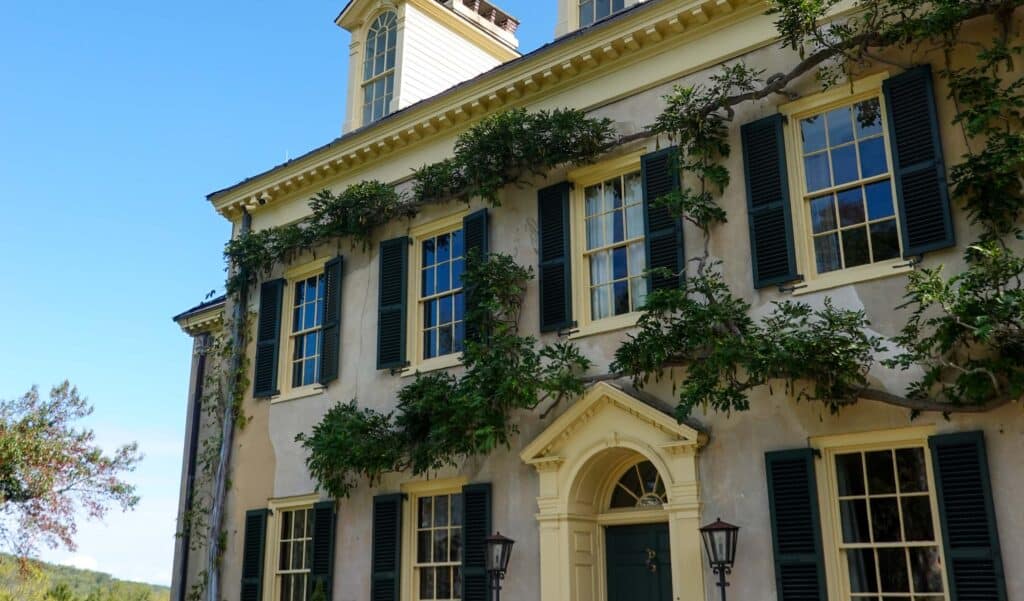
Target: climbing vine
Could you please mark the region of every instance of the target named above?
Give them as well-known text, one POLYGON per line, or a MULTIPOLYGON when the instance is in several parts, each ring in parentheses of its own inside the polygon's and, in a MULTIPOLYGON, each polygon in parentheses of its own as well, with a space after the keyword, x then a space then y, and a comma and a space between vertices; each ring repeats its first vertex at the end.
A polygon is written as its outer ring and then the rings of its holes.
POLYGON ((466 458, 486 455, 498 447, 508 446, 518 429, 511 415, 518 410, 530 410, 547 401, 555 403, 582 393, 583 385, 580 375, 592 365, 573 344, 560 342, 539 346, 536 339, 519 333, 520 312, 527 283, 532 277, 532 270, 518 265, 508 255, 492 254, 484 261, 471 254, 464 277, 465 288, 472 291, 473 300, 466 314, 467 330, 479 332, 477 338, 468 338, 462 357, 464 370, 459 377, 444 371, 417 373, 413 382, 399 390, 397 409, 386 413, 359 406, 355 400, 335 405, 309 435, 299 434, 296 439, 306 449, 309 472, 330 495, 344 498, 363 481, 376 482, 385 472, 409 470, 418 475, 457 463, 466 458))

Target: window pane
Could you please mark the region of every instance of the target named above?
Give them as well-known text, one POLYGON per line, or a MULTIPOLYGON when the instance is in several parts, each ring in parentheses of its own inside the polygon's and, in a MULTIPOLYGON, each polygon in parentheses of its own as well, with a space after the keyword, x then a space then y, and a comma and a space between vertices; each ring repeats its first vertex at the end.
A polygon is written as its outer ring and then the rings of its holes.
POLYGON ((869 492, 872 494, 884 494, 896 492, 895 479, 893 468, 893 453, 888 450, 865 453, 865 458, 868 476, 869 492))
POLYGON ((928 547, 924 548, 910 548, 910 560, 915 592, 922 593, 939 593, 943 591, 941 555, 936 547, 928 547))
POLYGON ((871 498, 870 503, 872 528, 875 542, 901 542, 900 524, 896 498, 871 498))
POLYGON ((451 511, 451 522, 453 526, 461 526, 463 523, 463 499, 461 494, 453 494, 451 500, 452 504, 451 511))
POLYGON ((836 270, 840 268, 840 258, 838 242, 838 235, 834 233, 828 235, 815 237, 814 241, 817 271, 819 273, 824 273, 836 270))
POLYGON ((280 547, 279 570, 286 570, 290 566, 291 558, 290 554, 291 546, 291 542, 281 542, 280 547))
POLYGON ((610 0, 595 0, 595 20, 599 20, 609 15, 610 13, 610 0))
POLYGON ((844 230, 842 235, 843 243, 844 263, 847 268, 869 263, 870 259, 867 238, 867 230, 863 227, 853 229, 844 230))
POLYGON ((592 319, 595 320, 604 318, 611 315, 611 286, 600 286, 592 288, 591 293, 591 297, 592 319))
POLYGON ((590 25, 593 21, 593 4, 592 0, 588 0, 580 4, 580 26, 583 27, 590 25))
POLYGON ((909 581, 907 567, 906 551, 900 548, 877 549, 882 592, 909 592, 909 581))
POLYGON ((591 285, 598 285, 612 281, 611 251, 603 251, 590 255, 591 285))
POLYGON ((422 245, 422 251, 423 257, 422 266, 427 267, 435 263, 435 242, 433 238, 431 238, 424 241, 422 245))
POLYGON ((586 187, 584 192, 585 200, 586 216, 591 217, 603 212, 602 205, 602 191, 600 185, 586 187))
POLYGON ((464 293, 460 292, 455 294, 454 317, 456 321, 461 321, 465 319, 465 310, 464 293))
POLYGON ((804 159, 806 182, 808 191, 813 191, 825 188, 831 186, 828 156, 828 152, 823 152, 809 156, 804 159))
POLYGON ((838 211, 841 225, 844 227, 861 223, 865 220, 864 209, 861 188, 859 187, 837 193, 838 211))
POLYGON ((439 263, 436 268, 436 288, 435 293, 440 293, 445 292, 451 289, 450 278, 450 262, 445 262, 443 263, 439 263))
POLYGON ((465 346, 464 342, 465 340, 465 322, 457 322, 454 327, 454 339, 453 344, 454 348, 454 352, 460 352, 464 350, 465 346))
POLYGON ((886 220, 886 221, 875 223, 870 226, 872 242, 873 258, 874 261, 881 261, 896 258, 900 255, 900 250, 898 237, 895 220, 886 220))
POLYGON ((626 205, 639 205, 642 201, 642 181, 640 172, 634 172, 624 176, 624 188, 623 192, 624 196, 624 201, 626 205))
POLYGON ((451 568, 445 567, 437 569, 437 599, 451 599, 451 568))
POLYGON ((896 450, 896 461, 899 478, 900 492, 922 492, 928 490, 927 481, 927 475, 925 467, 923 449, 917 448, 896 450))
POLYGON ((626 247, 620 247, 614 249, 612 252, 613 274, 613 279, 617 280, 625 278, 628 274, 627 251, 626 247))
POLYGON ((622 184, 620 178, 616 178, 605 182, 605 209, 609 210, 621 208, 622 204, 622 184))
POLYGON ((433 327, 437 325, 437 307, 438 301, 434 300, 432 301, 427 301, 423 303, 424 311, 424 327, 427 328, 433 327))
POLYGON ((450 238, 449 234, 443 234, 437 237, 436 246, 436 259, 438 263, 450 260, 450 238))
POLYGON ((834 180, 834 185, 840 185, 846 183, 855 181, 859 179, 855 146, 851 144, 837 148, 833 148, 831 152, 834 180))
POLYGON ((452 268, 452 288, 454 289, 461 288, 463 284, 462 282, 465 263, 465 259, 457 259, 451 264, 452 268))
POLYGON ((865 500, 861 499, 853 500, 840 501, 840 513, 841 517, 844 543, 862 543, 871 542, 867 514, 867 505, 865 500))
POLYGON ((935 540, 930 500, 928 496, 914 496, 901 499, 905 534, 905 541, 930 541, 935 540))
POLYGON ((448 526, 449 497, 445 495, 446 496, 439 496, 435 498, 434 517, 434 526, 448 526))
POLYGON ((867 549, 855 549, 847 551, 847 561, 850 579, 851 593, 873 593, 878 591, 875 557, 873 550, 867 549))
POLYGON ((819 116, 801 120, 801 131, 804 153, 809 153, 824 149, 826 147, 825 126, 825 119, 819 116))
POLYGON ((422 270, 422 296, 430 296, 434 294, 435 290, 434 279, 435 281, 435 274, 433 266, 422 270))
POLYGON ((887 160, 884 145, 884 141, 882 137, 876 137, 860 143, 860 156, 862 177, 866 178, 885 173, 888 169, 887 160))
POLYGON ((438 299, 439 316, 438 319, 438 323, 443 324, 453 322, 453 312, 453 296, 446 296, 438 299))
POLYGON ((852 141, 853 139, 852 114, 851 107, 844 107, 827 112, 827 119, 829 142, 830 146, 837 146, 852 141))
POLYGON ((420 585, 419 587, 420 599, 427 600, 434 599, 434 568, 422 568, 419 570, 420 574, 420 585))
POLYGON ((624 217, 624 211, 620 209, 614 211, 612 215, 612 242, 621 242, 625 240, 624 217))
POLYGON ((303 563, 304 551, 302 542, 294 542, 292 545, 291 557, 292 555, 291 569, 295 570, 303 568, 303 563))
POLYGON ((302 538, 305 530, 305 512, 300 511, 295 513, 293 534, 292 538, 302 538))
POLYGON ((636 238, 644 235, 643 208, 642 204, 627 205, 626 212, 626 237, 629 239, 636 238))
POLYGON ((890 180, 885 180, 864 187, 867 200, 868 212, 869 219, 874 220, 892 216, 894 215, 891 184, 890 180))
POLYGON ((291 583, 292 577, 289 573, 281 576, 280 581, 280 597, 281 601, 291 601, 291 597, 292 587, 291 583))
POLYGON ((813 233, 821 233, 836 229, 836 220, 832 194, 826 196, 815 198, 810 201, 811 216, 813 233))
POLYGON ((880 105, 878 98, 874 98, 858 103, 855 107, 855 122, 858 138, 862 138, 882 133, 880 105))
POLYGON ((453 352, 453 329, 451 325, 446 326, 442 326, 437 329, 438 335, 438 340, 437 355, 439 356, 449 354, 453 352))
POLYGON ((647 293, 647 277, 638 277, 630 280, 631 291, 633 306, 633 310, 638 310, 645 305, 647 293))
POLYGON ((862 455, 859 453, 849 453, 847 454, 841 454, 836 456, 836 466, 839 496, 864 495, 864 490, 862 455))
POLYGON ((431 358, 437 356, 437 351, 436 330, 428 330, 424 332, 424 358, 431 358))
POLYGON ((449 549, 450 554, 449 557, 449 561, 456 562, 461 562, 461 551, 462 547, 461 534, 461 529, 456 528, 451 531, 451 535, 449 549))
POLYGON ((628 272, 630 276, 641 276, 646 269, 646 251, 644 242, 636 242, 628 246, 629 262, 628 272))
POLYGON ((425 531, 419 531, 417 534, 417 562, 422 563, 427 563, 431 562, 432 536, 431 531, 427 530, 425 531))
POLYGON ((614 291, 615 313, 617 315, 628 313, 631 311, 629 300, 629 289, 628 282, 621 281, 614 284, 614 291))
POLYGON ((448 529, 434 530, 434 537, 433 541, 434 545, 434 549, 433 558, 434 562, 443 562, 447 561, 448 553, 448 529))

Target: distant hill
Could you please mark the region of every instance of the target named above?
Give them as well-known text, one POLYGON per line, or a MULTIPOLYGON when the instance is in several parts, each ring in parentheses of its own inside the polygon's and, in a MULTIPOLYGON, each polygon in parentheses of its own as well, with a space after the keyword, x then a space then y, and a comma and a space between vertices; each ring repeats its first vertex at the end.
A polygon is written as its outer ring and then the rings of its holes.
POLYGON ((115 579, 109 574, 31 560, 30 575, 21 575, 18 560, 10 555, 0 554, 0 601, 169 601, 170 592, 167 587, 115 579))

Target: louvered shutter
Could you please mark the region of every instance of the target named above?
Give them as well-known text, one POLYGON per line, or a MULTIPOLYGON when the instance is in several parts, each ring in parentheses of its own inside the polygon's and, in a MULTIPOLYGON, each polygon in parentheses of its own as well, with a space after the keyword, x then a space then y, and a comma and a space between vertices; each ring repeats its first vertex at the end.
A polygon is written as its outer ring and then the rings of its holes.
POLYGON ((486 537, 491 534, 491 483, 480 483, 468 485, 463 488, 463 551, 462 568, 463 582, 462 601, 489 601, 489 585, 486 570, 486 537))
POLYGON ((948 568, 951 601, 1006 601, 1007 593, 990 482, 984 437, 981 431, 932 436, 929 441, 932 457, 937 497, 948 568))
POLYGON ((682 222, 681 218, 674 216, 668 208, 655 204, 659 198, 678 189, 680 185, 677 157, 677 149, 673 147, 645 155, 641 159, 647 262, 648 269, 666 269, 679 276, 666 277, 660 274, 650 276, 649 291, 677 287, 681 284, 684 270, 683 239, 682 222))
POLYGON ((340 366, 341 312, 343 268, 343 259, 339 256, 326 263, 324 272, 325 294, 325 301, 322 331, 322 345, 319 383, 325 385, 337 379, 339 375, 340 366))
POLYGON ((314 504, 313 513, 312 552, 310 578, 310 593, 315 592, 318 587, 322 587, 327 599, 332 599, 332 582, 336 528, 336 514, 334 501, 327 501, 314 504))
POLYGON ((783 117, 777 114, 743 125, 741 131, 752 269, 755 288, 762 288, 798 279, 794 249, 789 188, 783 129, 783 117))
POLYGON ((955 243, 933 87, 931 69, 927 65, 909 70, 884 82, 883 87, 887 108, 895 187, 897 193, 904 257, 911 257, 951 246, 955 243))
MULTIPOLYGON (((478 260, 486 260, 489 250, 488 230, 489 220, 487 208, 468 214, 463 220, 464 256, 468 257, 472 254, 478 260)), ((474 296, 474 292, 471 287, 467 287, 464 292, 465 296, 465 309, 467 315, 476 308, 476 302, 474 296)), ((466 340, 480 341, 480 333, 475 325, 467 321, 465 325, 465 332, 466 340)))
POLYGON ((406 365, 406 339, 408 260, 409 238, 404 236, 381 242, 380 247, 378 325, 378 344, 377 369, 399 368, 406 365))
POLYGON ((263 587, 264 559, 268 510, 264 509, 246 511, 243 545, 243 553, 239 601, 262 601, 263 587))
POLYGON ((399 494, 378 495, 373 498, 373 517, 371 581, 371 601, 398 601, 400 592, 400 578, 402 511, 403 495, 399 494))
POLYGON ((283 295, 285 280, 277 279, 262 283, 260 290, 260 296, 253 384, 255 398, 264 398, 278 394, 278 366, 283 295))
POLYGON ((572 288, 571 284, 569 182, 563 182, 538 191, 539 280, 541 332, 558 331, 572 326, 572 288))
POLYGON ((807 448, 766 453, 766 467, 778 601, 826 601, 827 597, 813 451, 807 448))

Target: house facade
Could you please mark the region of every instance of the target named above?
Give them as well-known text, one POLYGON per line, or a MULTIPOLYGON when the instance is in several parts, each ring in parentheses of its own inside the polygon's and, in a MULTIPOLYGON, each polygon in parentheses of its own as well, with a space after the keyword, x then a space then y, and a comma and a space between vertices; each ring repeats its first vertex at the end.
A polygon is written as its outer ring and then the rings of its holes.
MULTIPOLYGON (((648 208, 662 182, 673 180, 665 139, 645 134, 674 85, 706 82, 721 64, 740 59, 769 73, 788 71, 800 58, 780 45, 773 18, 759 0, 550 0, 536 4, 559 15, 555 41, 520 57, 513 18, 484 0, 352 0, 336 21, 352 35, 344 134, 321 148, 208 196, 214 209, 241 231, 298 222, 311 212, 307 200, 322 188, 338 191, 366 179, 408 186, 410 170, 450 156, 457 136, 485 116, 514 107, 536 110, 569 107, 612 120, 622 142, 590 166, 559 169, 503 190, 497 208, 481 201, 428 205, 414 218, 379 227, 370 249, 332 243, 275 268, 251 292, 246 310, 259 316, 247 349, 251 375, 241 408, 250 421, 234 437, 221 569, 223 599, 244 601, 308 601, 319 586, 332 601, 482 600, 482 538, 496 530, 516 540, 502 596, 511 601, 695 601, 719 598, 698 528, 719 518, 741 527, 728 595, 743 600, 954 601, 1024 599, 1024 542, 1023 412, 1016 402, 986 412, 910 415, 906 408, 864 399, 834 415, 821 403, 795 400, 785 387, 751 390, 749 410, 728 415, 699 411, 683 424, 672 417, 676 394, 668 380, 635 389, 627 379, 597 383, 544 420, 534 411, 514 415, 519 432, 512 447, 421 477, 395 472, 338 500, 317 491, 296 435, 310 432, 333 405, 351 400, 383 412, 395 409, 397 392, 418 372, 460 369, 465 297, 459 280, 470 239, 536 270, 523 305, 521 329, 543 341, 572 340, 602 373, 635 325, 650 283, 645 275, 654 231, 648 208)), ((730 132, 732 181, 720 202, 731 218, 713 232, 709 249, 734 293, 751 304, 755 318, 788 299, 865 311, 876 335, 894 337, 908 317, 898 306, 910 271, 922 264, 962 270, 964 243, 975 238, 972 226, 945 191, 945 170, 966 152, 942 78, 943 55, 924 52, 909 69, 895 56, 824 92, 811 74, 791 85, 796 97, 775 96, 738 106, 730 132), (915 189, 922 169, 899 160, 914 155, 931 179, 915 189)), ((197 342, 181 495, 183 509, 197 493, 192 486, 201 418, 203 341, 233 308, 213 301, 175 318, 197 342)), ((172 597, 182 600, 200 573, 206 551, 178 541, 172 597)), ((686 223, 669 226, 671 248, 680 269, 704 251, 701 236, 686 223)), ((914 374, 877 367, 869 375, 875 386, 901 396, 914 374)), ((967 23, 962 36, 989 39, 991 22, 967 23)))

